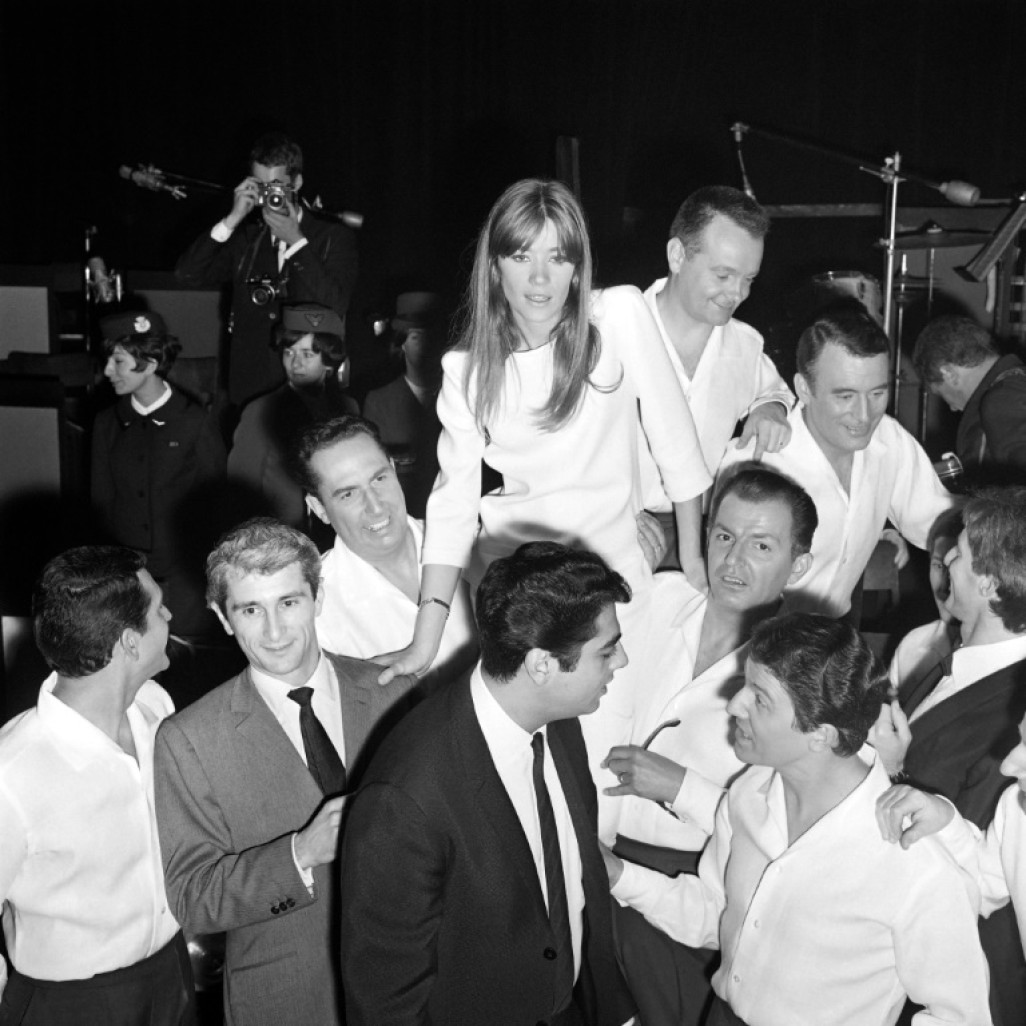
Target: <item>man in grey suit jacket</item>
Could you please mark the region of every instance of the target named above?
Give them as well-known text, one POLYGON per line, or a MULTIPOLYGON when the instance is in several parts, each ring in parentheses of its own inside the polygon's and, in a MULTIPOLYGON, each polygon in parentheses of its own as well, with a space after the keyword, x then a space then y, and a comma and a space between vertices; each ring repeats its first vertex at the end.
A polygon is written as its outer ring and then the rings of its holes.
POLYGON ((247 522, 226 535, 207 561, 207 597, 228 633, 234 635, 249 662, 247 669, 163 724, 156 741, 155 784, 158 823, 169 904, 185 928, 196 933, 226 931, 225 1019, 228 1026, 328 1026, 342 1022, 334 907, 337 894, 336 853, 346 793, 359 775, 366 752, 407 708, 415 680, 407 676, 383 688, 376 683, 379 667, 321 651, 313 625, 322 600, 319 553, 307 537, 276 521, 263 518, 247 522))
POLYGON ((629 600, 627 584, 596 555, 541 541, 521 546, 512 556, 493 562, 476 595, 482 658, 469 683, 455 681, 423 703, 390 736, 375 755, 347 821, 342 856, 341 931, 342 972, 349 1026, 412 1026, 429 1022, 449 1026, 544 1024, 555 1026, 621 1026, 634 1009, 617 967, 612 942, 610 901, 596 835, 596 797, 577 716, 595 711, 615 671, 626 664, 614 603, 629 600))

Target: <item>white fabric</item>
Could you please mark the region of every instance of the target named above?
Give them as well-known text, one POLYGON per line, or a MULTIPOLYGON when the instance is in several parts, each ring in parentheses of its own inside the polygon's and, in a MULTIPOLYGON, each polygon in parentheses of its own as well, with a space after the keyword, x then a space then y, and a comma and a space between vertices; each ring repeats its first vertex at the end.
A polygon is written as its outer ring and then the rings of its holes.
MULTIPOLYGON (((910 543, 923 549, 930 528, 938 515, 958 502, 941 484, 923 447, 895 420, 885 414, 865 450, 854 452, 849 495, 806 425, 803 415, 804 406, 800 403, 788 414, 793 437, 781 452, 763 455, 762 463, 789 476, 804 487, 816 504, 819 523, 810 549, 814 560, 808 573, 786 589, 789 609, 842 617, 850 608, 852 593, 868 563, 888 519, 910 543)), ((730 447, 718 471, 753 457, 754 441, 740 451, 730 447)))
POLYGON ((963 867, 978 886, 982 901, 980 912, 985 917, 1012 901, 1020 936, 1026 944, 1026 800, 1017 783, 1003 791, 991 823, 985 833, 955 812, 953 821, 935 836, 963 867))
MULTIPOLYGON (((770 358, 764 352, 762 335, 746 323, 733 319, 723 326, 714 326, 697 365, 693 379, 689 378, 662 321, 658 308, 657 297, 664 289, 667 279, 663 278, 654 282, 643 294, 646 303, 653 315, 670 362, 689 405, 706 465, 713 471, 718 467, 729 445, 737 422, 748 416, 753 409, 768 402, 779 402, 789 411, 796 400, 770 358)), ((668 501, 662 496, 657 473, 647 452, 642 452, 642 473, 648 509, 669 509, 668 501)))
POLYGON ((926 712, 976 682, 1000 670, 1026 659, 1026 634, 1002 641, 980 645, 972 645, 956 649, 952 655, 952 673, 940 679, 934 689, 917 707, 910 718, 910 722, 914 722, 926 712))
MULTIPOLYGON (((376 569, 349 549, 337 536, 333 548, 322 556, 324 603, 315 624, 321 647, 332 653, 366 659, 379 654, 399 650, 408 645, 413 634, 418 606, 376 569)), ((462 580, 455 594, 432 671, 444 680, 451 676, 450 666, 461 663, 475 643, 476 633, 466 585, 462 580)), ((423 543, 423 524, 408 516, 409 528, 413 536, 419 566, 423 543)))
POLYGON ((952 651, 946 623, 939 619, 915 628, 903 637, 896 648, 889 667, 889 679, 894 689, 899 689, 908 681, 919 680, 943 658, 952 651))
POLYGON ((300 722, 300 705, 288 697, 289 692, 300 686, 310 686, 313 690, 311 705, 314 713, 324 728, 344 765, 346 760, 343 725, 338 683, 333 668, 322 652, 316 668, 308 681, 303 685, 292 685, 262 672, 251 664, 249 670, 253 684, 290 741, 305 763, 307 763, 300 722))
POLYGON ((81 979, 137 963, 163 948, 179 930, 166 899, 153 801, 153 741, 159 723, 174 711, 171 698, 152 680, 142 685, 127 713, 138 762, 119 747, 111 738, 52 694, 58 678, 54 672, 42 685, 36 707, 12 719, 0 732, 0 901, 5 902, 3 922, 9 953, 14 966, 26 976, 47 980, 81 979))
MULTIPOLYGON (((548 894, 540 822, 533 779, 533 762, 532 735, 515 723, 501 707, 484 682, 479 666, 471 676, 471 695, 475 712, 495 767, 512 803, 533 855, 543 898, 548 908, 548 894)), ((559 843, 572 938, 575 980, 580 970, 583 930, 583 913, 585 902, 579 845, 560 780, 548 747, 546 730, 543 726, 540 731, 545 737, 544 777, 553 811, 559 843)))
POLYGON ((130 402, 133 409, 140 415, 145 416, 155 411, 165 405, 170 399, 173 394, 173 391, 165 380, 163 390, 160 396, 152 403, 147 406, 143 406, 133 394, 130 398, 130 402))
POLYGON ((718 811, 715 832, 700 862, 699 876, 672 878, 628 864, 612 894, 643 912, 650 921, 684 944, 721 948, 723 961, 713 980, 714 990, 751 1026, 888 1026, 896 1021, 907 995, 926 1008, 912 1019, 917 1026, 942 1023, 989 1024, 988 969, 979 942, 974 909, 959 870, 939 845, 928 839, 906 851, 882 839, 875 818, 875 799, 891 785, 883 767, 865 747, 860 757, 873 764, 866 778, 841 802, 789 846, 783 783, 770 767, 752 767, 732 784, 718 811))
POLYGON ((478 567, 471 577, 474 581, 494 559, 512 553, 522 542, 545 539, 584 544, 598 552, 634 586, 646 586, 651 576, 637 539, 636 515, 643 507, 640 490, 638 402, 646 436, 671 501, 682 502, 702 494, 710 483, 691 418, 649 312, 637 288, 622 286, 594 293, 592 319, 601 334, 601 354, 591 379, 598 387, 586 387, 576 415, 555 431, 543 431, 535 418, 549 397, 553 371, 553 346, 514 353, 507 360, 501 405, 486 435, 478 429, 472 411, 473 381, 469 398, 463 388, 464 352, 449 352, 443 359, 444 380, 436 409, 443 427, 438 448, 440 472, 428 504, 424 563, 468 567, 480 513, 482 527, 476 548, 478 567), (482 458, 503 476, 503 487, 479 499, 482 458))
POLYGON ((707 597, 692 588, 682 573, 666 572, 655 575, 651 607, 654 631, 650 636, 657 658, 652 670, 652 688, 645 696, 644 705, 635 712, 629 743, 640 746, 659 725, 678 718, 681 725, 662 730, 648 748, 687 768, 684 780, 672 806, 675 816, 653 801, 633 796, 622 797, 618 829, 623 836, 658 845, 692 851, 702 850, 713 830, 716 808, 728 783, 745 768, 730 744, 727 703, 743 682, 747 645, 731 652, 695 678, 693 672, 708 602, 707 597))

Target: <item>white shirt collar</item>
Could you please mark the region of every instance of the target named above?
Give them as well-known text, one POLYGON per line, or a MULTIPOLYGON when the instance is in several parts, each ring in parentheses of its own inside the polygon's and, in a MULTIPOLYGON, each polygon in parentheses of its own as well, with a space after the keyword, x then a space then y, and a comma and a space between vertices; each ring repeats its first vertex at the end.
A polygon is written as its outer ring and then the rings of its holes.
POLYGON ((533 758, 531 747, 532 735, 512 720, 499 703, 483 680, 480 664, 473 671, 471 679, 471 695, 476 715, 495 764, 516 762, 533 758))
POLYGON ((330 665, 321 651, 316 668, 304 685, 293 685, 260 671, 251 664, 249 668, 252 681, 258 692, 273 712, 276 718, 281 719, 281 710, 288 707, 284 703, 291 703, 289 692, 300 686, 307 686, 333 700, 335 688, 333 676, 330 671, 330 665))
POLYGON ((140 404, 134 395, 130 397, 132 408, 139 414, 145 416, 150 414, 164 405, 170 400, 172 394, 172 390, 165 380, 163 393, 152 403, 147 406, 140 404))

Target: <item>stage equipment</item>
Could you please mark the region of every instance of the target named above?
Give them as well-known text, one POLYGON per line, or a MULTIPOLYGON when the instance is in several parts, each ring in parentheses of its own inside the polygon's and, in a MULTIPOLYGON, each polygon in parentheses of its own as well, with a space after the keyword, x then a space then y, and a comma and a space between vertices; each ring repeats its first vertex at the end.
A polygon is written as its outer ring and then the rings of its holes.
MULTIPOLYGON (((212 193, 234 192, 233 187, 160 170, 151 164, 139 164, 134 168, 123 164, 119 169, 120 177, 138 186, 152 191, 167 192, 176 199, 187 199, 190 190, 212 193)), ((307 208, 321 217, 342 222, 352 229, 359 229, 363 223, 363 215, 353 211, 334 212, 323 209, 318 196, 312 204, 302 201, 307 208)), ((285 192, 291 193, 287 186, 279 183, 271 183, 262 187, 258 203, 277 211, 285 209, 285 192)))
POLYGON ((891 370, 888 408, 895 413, 901 372, 901 339, 894 326, 895 309, 901 310, 894 297, 895 279, 898 191, 899 185, 905 181, 915 182, 938 191, 954 204, 962 206, 974 206, 980 199, 979 189, 968 183, 956 180, 940 182, 901 168, 901 154, 897 151, 880 166, 860 156, 787 134, 741 122, 735 122, 730 129, 739 147, 741 135, 748 132, 855 165, 859 170, 878 178, 887 186, 886 222, 885 255, 883 310, 883 330, 891 340, 891 370))

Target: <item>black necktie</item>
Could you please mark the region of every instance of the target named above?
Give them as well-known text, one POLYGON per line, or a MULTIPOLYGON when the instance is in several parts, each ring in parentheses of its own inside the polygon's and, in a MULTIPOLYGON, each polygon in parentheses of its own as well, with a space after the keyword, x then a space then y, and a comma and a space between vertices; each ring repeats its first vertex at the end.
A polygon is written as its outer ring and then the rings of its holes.
POLYGON ((345 793, 347 781, 346 769, 326 731, 314 713, 311 703, 313 692, 312 687, 300 687, 289 692, 287 696, 300 706, 300 723, 303 742, 309 770, 326 796, 345 793))
POLYGON ((953 631, 950 625, 947 630, 951 651, 925 673, 921 679, 907 692, 902 705, 904 713, 910 717, 913 713, 932 692, 941 679, 951 674, 953 653, 960 643, 960 639, 957 628, 953 631))
POLYGON ((550 924, 556 939, 556 966, 557 974, 555 1011, 561 1011, 570 1004, 574 983, 574 966, 572 940, 560 845, 552 806, 544 778, 544 735, 539 732, 532 736, 533 762, 533 778, 540 823, 548 899, 548 909, 550 924))

